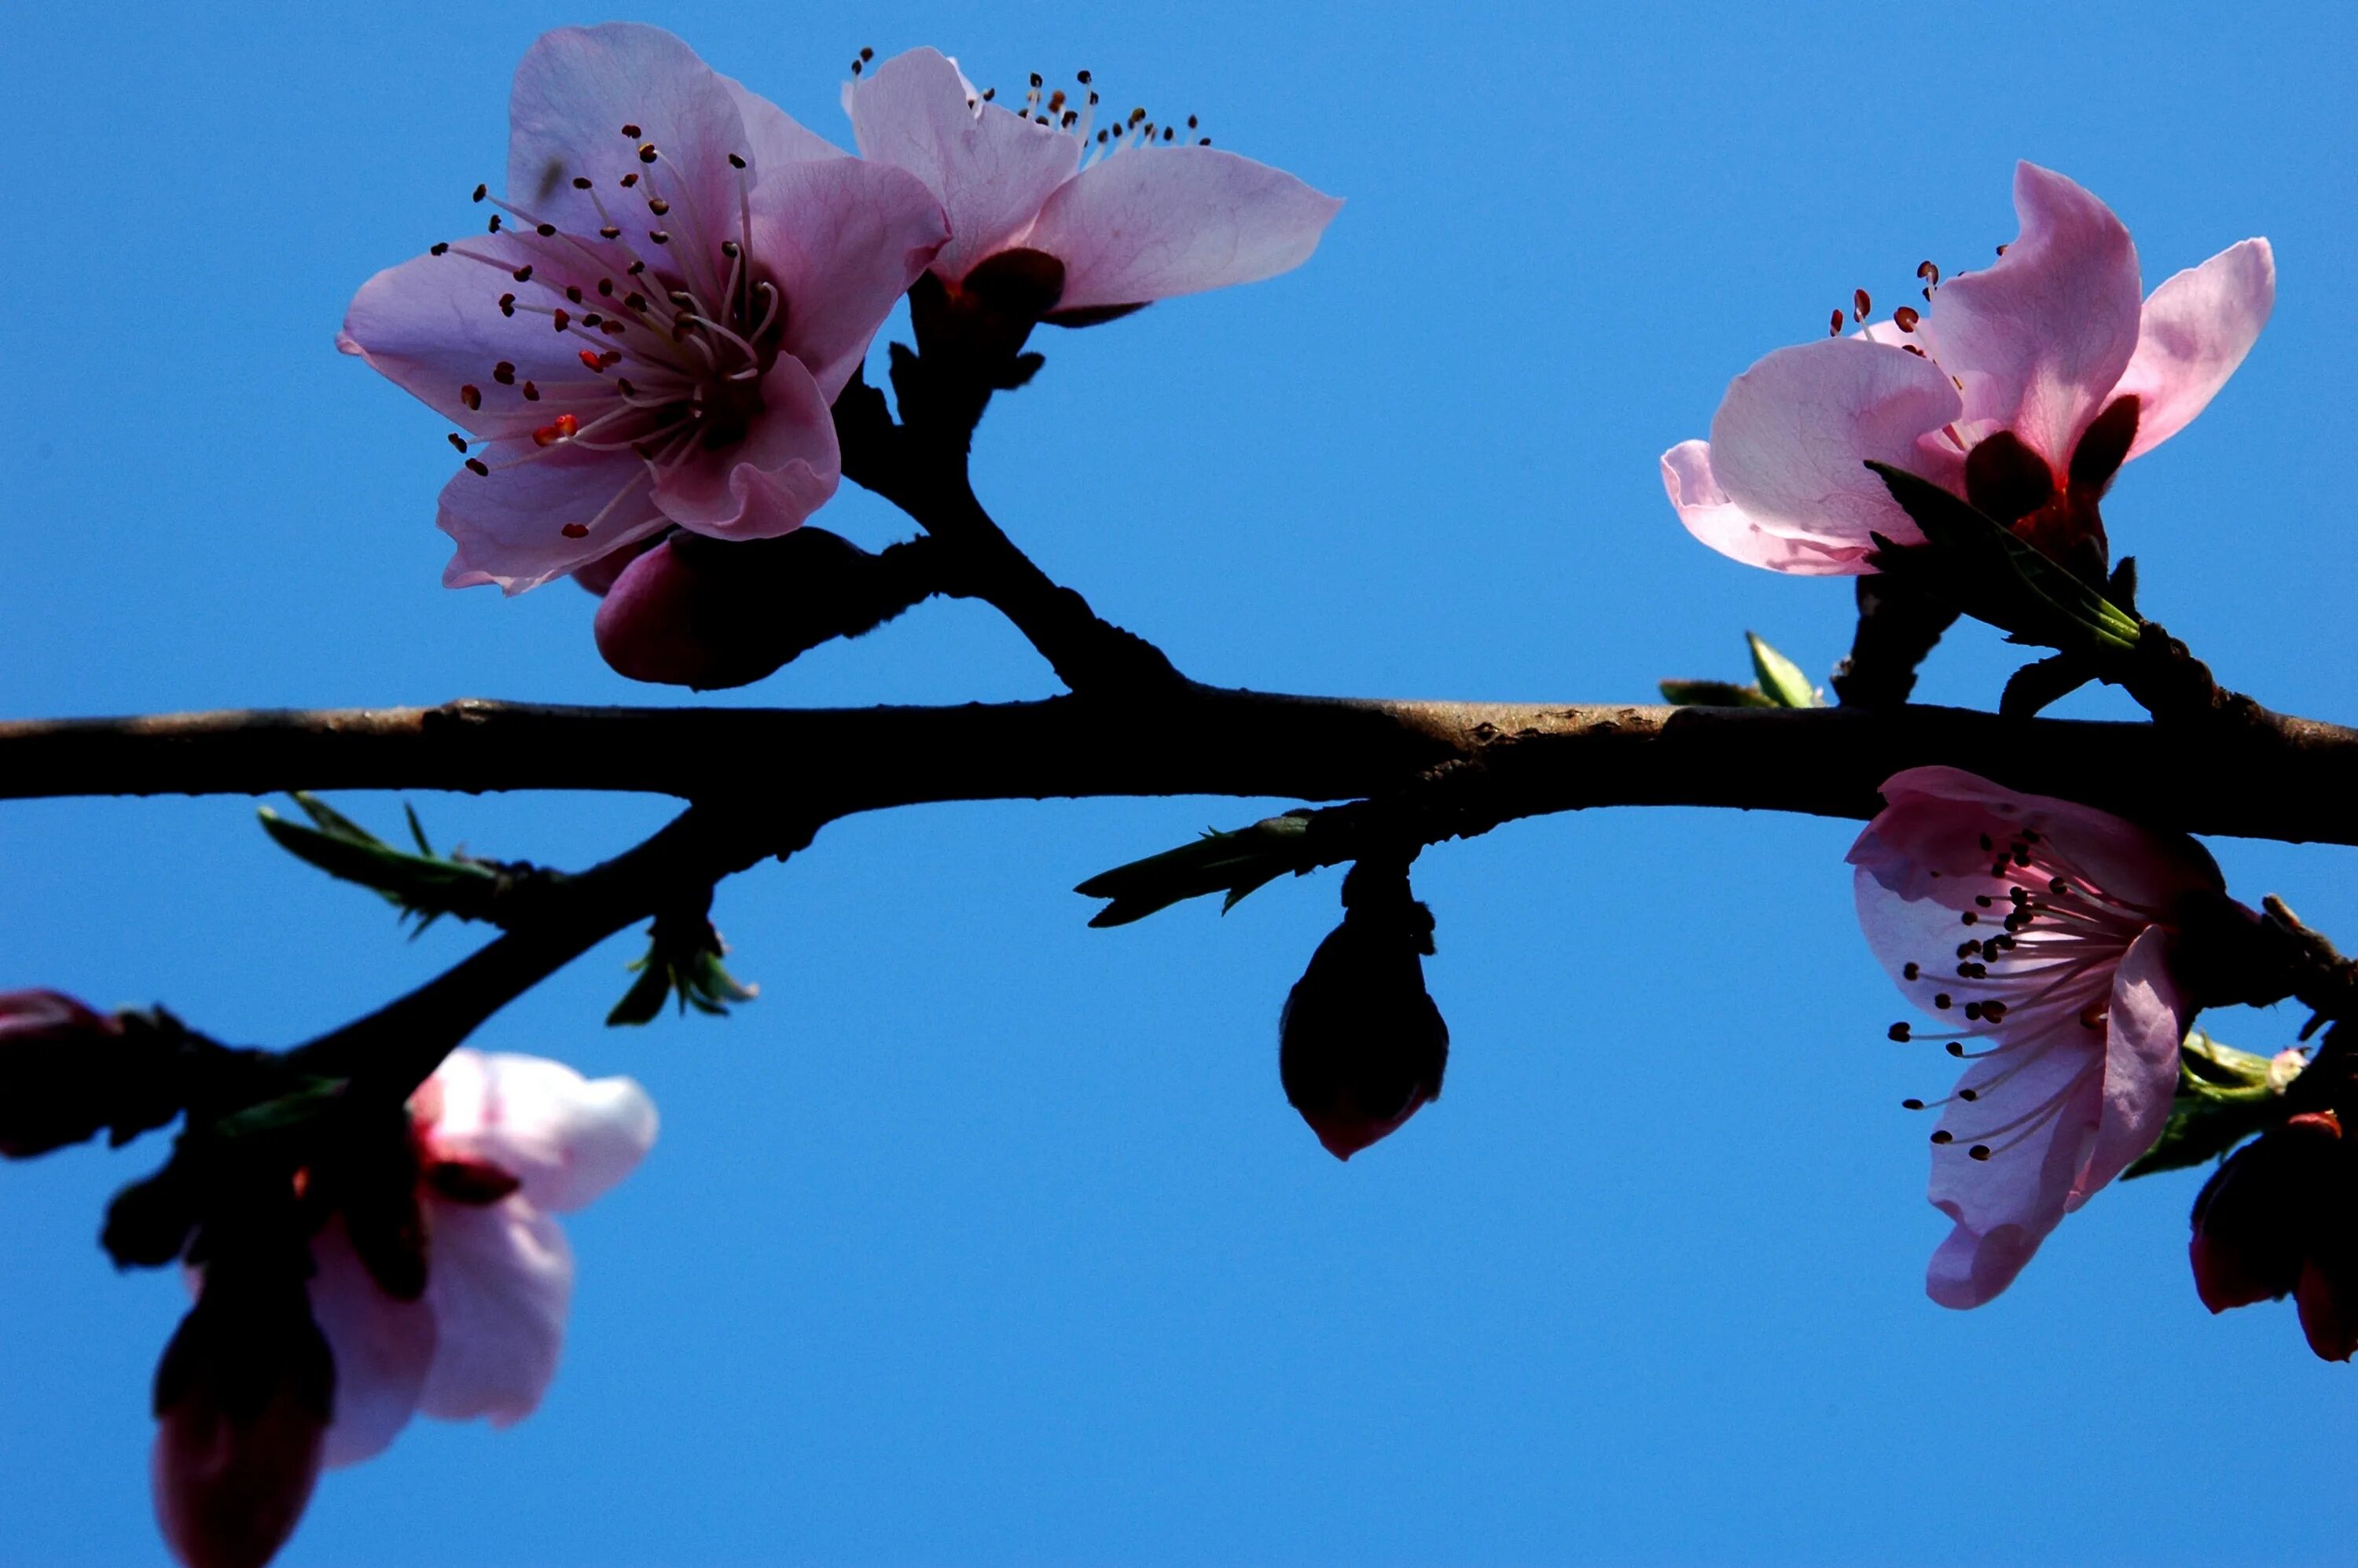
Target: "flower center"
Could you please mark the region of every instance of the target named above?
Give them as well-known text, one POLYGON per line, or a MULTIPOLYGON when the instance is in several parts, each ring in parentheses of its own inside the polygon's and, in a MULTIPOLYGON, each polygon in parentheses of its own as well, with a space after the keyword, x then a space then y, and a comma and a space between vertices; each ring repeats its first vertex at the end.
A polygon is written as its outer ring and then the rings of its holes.
POLYGON ((470 455, 465 466, 481 477, 567 451, 630 452, 641 464, 593 516, 556 520, 566 538, 583 539, 626 498, 703 452, 723 451, 741 442, 764 406, 760 384, 783 351, 789 302, 753 251, 747 159, 730 154, 737 197, 734 212, 701 210, 691 177, 632 124, 621 132, 636 145, 635 166, 603 190, 586 176, 570 177, 571 188, 588 197, 600 222, 594 236, 577 233, 477 186, 473 200, 496 206, 488 232, 508 235, 510 254, 495 254, 470 243, 437 245, 433 254, 477 263, 504 276, 486 286, 481 309, 546 318, 581 368, 558 378, 519 377, 515 362, 501 360, 459 389, 461 405, 483 415, 476 438, 449 437, 460 451, 494 446, 497 460, 470 455))

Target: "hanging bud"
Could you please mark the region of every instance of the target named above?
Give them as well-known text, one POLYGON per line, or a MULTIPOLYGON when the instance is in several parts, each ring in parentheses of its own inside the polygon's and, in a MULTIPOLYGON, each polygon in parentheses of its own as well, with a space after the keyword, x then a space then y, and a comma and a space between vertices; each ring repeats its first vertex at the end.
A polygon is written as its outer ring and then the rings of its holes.
POLYGON ((101 1015, 73 998, 49 989, 0 992, 0 1155, 20 1160, 87 1141, 106 1130, 119 1144, 171 1119, 180 1110, 181 1087, 176 1068, 182 1035, 177 1023, 161 1014, 101 1015))
POLYGON ((708 689, 741 686, 762 679, 809 649, 838 637, 858 636, 895 617, 934 591, 928 541, 901 543, 875 556, 826 530, 806 526, 774 539, 733 543, 682 532, 628 562, 606 594, 593 625, 599 650, 611 667, 631 679, 708 689))
POLYGON ((2212 1313, 2286 1296, 2300 1283, 2307 1249, 2305 1216, 2341 1162, 2342 1127, 2333 1111, 2299 1115, 2237 1151, 2214 1172, 2199 1194, 2192 1211, 2190 1258, 2199 1296, 2212 1313))
POLYGON ((1355 865, 1344 882, 1345 920, 1320 945, 1281 1015, 1280 1076, 1288 1098, 1328 1151, 1342 1161, 1390 1134, 1441 1092, 1449 1041, 1446 1024, 1426 990, 1420 956, 1434 952, 1433 915, 1412 894, 1404 864, 1362 861, 1355 865))
POLYGON ((158 1427, 150 1466, 159 1526, 175 1555, 189 1568, 259 1568, 272 1558, 297 1524, 316 1482, 333 1407, 334 1370, 330 1350, 309 1312, 300 1243, 272 1259, 217 1257, 208 1267, 201 1295, 169 1343, 157 1368, 154 1400, 158 1427))

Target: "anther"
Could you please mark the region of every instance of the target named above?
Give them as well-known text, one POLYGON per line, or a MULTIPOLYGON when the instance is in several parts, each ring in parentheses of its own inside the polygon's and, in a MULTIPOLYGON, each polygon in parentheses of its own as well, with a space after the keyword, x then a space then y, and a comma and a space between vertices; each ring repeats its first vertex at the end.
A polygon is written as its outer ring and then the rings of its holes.
POLYGON ((1977 1090, 1967 1088, 1962 1088, 1957 1091, 1959 1099, 1967 1103, 1973 1103, 1978 1100, 1979 1095, 1977 1090))
POLYGON ((1903 965, 1903 979, 1909 981, 1913 981, 1919 979, 1920 974, 1920 967, 1916 961, 1909 961, 1903 965))
POLYGON ((1044 84, 1044 80, 1041 74, 1037 72, 1032 72, 1029 77, 1029 85, 1035 90, 1041 88, 1044 84))
POLYGON ((652 165, 659 156, 656 147, 651 143, 644 143, 638 147, 637 156, 641 163, 652 165))
POLYGON ((1949 993, 1937 993, 1933 1000, 1936 1010, 1946 1011, 1952 1006, 1952 998, 1949 993))
POLYGON ((1970 926, 1976 924, 1979 917, 1975 911, 1967 911, 1961 914, 1961 922, 1963 925, 1970 926))
POLYGON ((719 247, 723 255, 732 261, 738 259, 741 254, 741 248, 735 240, 724 240, 719 247))
POLYGON ((1854 290, 1853 304, 1853 313, 1855 319, 1864 322, 1871 312, 1871 299, 1866 290, 1861 288, 1854 290))
POLYGON ((1887 1031, 1887 1038, 1894 1043, 1909 1043, 1911 1039, 1911 1027, 1907 1022, 1894 1022, 1887 1031))
POLYGON ((613 292, 613 286, 611 278, 601 278, 598 285, 598 291, 600 296, 606 297, 611 297, 613 292))
POLYGON ((1969 1156, 1976 1161, 1986 1162, 1991 1156, 1992 1150, 1985 1144, 1975 1144, 1968 1150, 1969 1156))
POLYGON ((639 176, 638 171, 630 171, 620 178, 618 182, 622 189, 629 189, 633 187, 638 183, 639 176))
POLYGON ((1844 319, 1844 312, 1837 307, 1831 314, 1830 328, 1830 336, 1838 337, 1842 335, 1844 319))
POLYGON ((599 232, 600 237, 611 241, 620 237, 622 231, 619 226, 609 224, 600 226, 599 232))
POLYGON ((462 404, 471 410, 481 409, 481 396, 479 387, 471 384, 462 385, 460 395, 462 404))
POLYGON ((474 188, 471 198, 472 201, 479 203, 486 199, 488 191, 487 184, 480 183, 474 188))
POLYGON ((439 256, 448 253, 450 248, 449 243, 438 243, 429 247, 429 255, 439 256))
POLYGON ((587 536, 590 531, 586 524, 576 522, 563 524, 559 532, 566 537, 571 539, 579 539, 587 536))
POLYGON ((659 230, 650 230, 648 236, 652 242, 660 244, 667 244, 671 237, 666 231, 659 230))
POLYGON ((523 384, 521 389, 523 396, 528 401, 538 401, 541 395, 535 383, 528 379, 523 384))
POLYGON ((587 190, 592 189, 593 182, 586 177, 578 176, 573 178, 571 183, 574 189, 587 190))
POLYGON ((1913 1111, 1920 1111, 1926 1108, 1926 1104, 1922 1099, 1914 1098, 1905 1098, 1901 1103, 1903 1109, 1913 1111))
POLYGON ((536 447, 544 448, 572 438, 578 433, 579 422, 575 414, 560 414, 552 423, 535 429, 533 438, 536 447))
POLYGON ((1893 316, 1894 324, 1904 333, 1914 333, 1920 320, 1920 314, 1915 308, 1902 306, 1895 310, 1893 316))
POLYGON ((568 286, 564 291, 568 301, 577 305, 584 302, 584 292, 579 286, 568 286))
POLYGON ((491 471, 487 464, 479 459, 471 458, 466 460, 464 467, 480 477, 488 477, 491 471))
POLYGON ((1953 1057, 1963 1058, 1965 1054, 1963 1045, 1958 1042, 1951 1041, 1946 1046, 1947 1053, 1953 1057))
POLYGON ((1937 1145, 1945 1145, 1953 1141, 1953 1134, 1944 1130, 1936 1130, 1931 1136, 1931 1141, 1937 1145))
POLYGON ((468 449, 470 444, 463 435, 454 432, 448 435, 447 438, 456 449, 464 454, 468 449))
POLYGON ((659 217, 667 215, 671 205, 663 198, 651 198, 648 203, 651 212, 659 217))
POLYGON ((528 264, 513 272, 512 276, 515 281, 522 283, 530 281, 534 269, 532 265, 528 264))
POLYGON ((734 169, 742 170, 748 168, 747 160, 741 155, 731 152, 728 157, 728 161, 734 169))
POLYGON ((1930 286, 1937 286, 1941 278, 1941 270, 1931 260, 1928 259, 1920 263, 1916 272, 1917 276, 1930 286))
POLYGON ((516 296, 512 292, 501 295, 498 304, 503 316, 513 318, 515 312, 515 305, 516 296))
POLYGON ((490 217, 487 227, 487 232, 496 233, 501 232, 503 221, 501 214, 494 212, 490 217))
POLYGON ((570 314, 560 307, 551 312, 555 330, 560 333, 566 330, 571 320, 570 314))
POLYGON ((493 369, 493 379, 503 385, 514 385, 515 378, 515 367, 513 362, 503 361, 497 362, 493 369))
POLYGON ((634 124, 626 124, 621 127, 621 134, 628 139, 636 140, 643 135, 642 128, 634 124))
POLYGON ((557 232, 556 225, 546 222, 543 222, 535 225, 535 232, 541 237, 546 238, 554 237, 557 232))

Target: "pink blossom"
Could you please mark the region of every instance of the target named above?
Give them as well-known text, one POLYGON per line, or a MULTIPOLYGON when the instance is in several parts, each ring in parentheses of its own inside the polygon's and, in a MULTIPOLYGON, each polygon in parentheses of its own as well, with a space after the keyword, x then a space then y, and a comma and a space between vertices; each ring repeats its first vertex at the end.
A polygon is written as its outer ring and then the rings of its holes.
POLYGON ((1927 1292, 1944 1306, 1974 1307, 2003 1291, 2059 1222, 2154 1144, 2165 1127, 2179 1076, 2178 1051, 2193 1011, 2177 967, 2177 929, 2193 898, 2222 893, 2217 867, 2192 839, 2153 833, 2104 812, 2054 798, 2019 794, 1958 769, 1925 766, 1896 774, 1881 787, 1887 804, 1849 851, 1861 924, 1874 951, 1910 1000, 1954 1028, 1929 1037, 1895 1024, 1893 1039, 1945 1039, 1951 1053, 1969 1062, 1934 1130, 1930 1200, 1955 1222, 1928 1269, 1927 1292))
POLYGON ((325 1464, 347 1465, 381 1453, 416 1411, 448 1421, 488 1417, 495 1427, 512 1424, 535 1409, 556 1371, 574 1275, 573 1257, 553 1214, 583 1207, 629 1174, 654 1142, 655 1108, 640 1087, 625 1077, 587 1081, 568 1067, 539 1057, 455 1051, 410 1103, 417 1143, 427 1263, 425 1291, 416 1301, 395 1300, 371 1277, 341 1218, 313 1238, 310 1306, 335 1357, 335 1418, 326 1435, 325 1464))
POLYGON ((1063 288, 1050 320, 1097 320, 1159 299, 1273 276, 1306 261, 1340 203, 1278 169, 1206 145, 1195 127, 1158 126, 1139 113, 1098 129, 1098 105, 1086 71, 1073 94, 1033 92, 1019 114, 979 93, 950 59, 923 47, 899 55, 846 85, 843 98, 862 157, 911 171, 936 193, 947 213, 952 236, 933 259, 932 271, 954 288, 985 258, 1014 249, 1044 253, 1063 265, 1063 288))
POLYGON ((2022 231, 1993 266, 1941 283, 1920 316, 1911 307, 1852 336, 1828 338, 1770 352, 1729 385, 1706 441, 1685 441, 1662 456, 1663 482, 1682 523, 1705 544, 1741 561, 1801 575, 1865 574, 1875 532, 1901 545, 1922 536, 1863 462, 1876 459, 1934 481, 2010 524, 2047 509, 2025 532, 2083 535, 2094 526, 2094 504, 2121 462, 2152 449, 2196 416, 2242 362, 2273 308, 2273 254, 2266 239, 2248 239, 2170 278, 2141 301, 2137 255, 2126 230, 2108 208, 2067 178, 2026 163, 2017 166, 2014 199, 2022 231))
POLYGON ((514 81, 506 193, 486 235, 449 243, 372 278, 353 299, 338 341, 456 424, 467 467, 443 489, 437 523, 458 545, 445 584, 496 583, 514 594, 674 525, 724 539, 764 538, 791 531, 835 492, 841 465, 828 407, 860 362, 880 323, 948 235, 940 206, 920 182, 896 168, 849 157, 701 61, 680 40, 654 27, 618 24, 546 33, 527 51, 514 81))

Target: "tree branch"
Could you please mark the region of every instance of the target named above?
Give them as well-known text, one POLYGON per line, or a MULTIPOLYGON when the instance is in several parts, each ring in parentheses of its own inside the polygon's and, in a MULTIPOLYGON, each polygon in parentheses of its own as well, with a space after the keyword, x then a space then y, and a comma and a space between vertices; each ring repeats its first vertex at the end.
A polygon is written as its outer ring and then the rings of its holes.
POLYGON ((1446 763, 1475 770, 1465 807, 1497 820, 1602 805, 1712 806, 1864 818, 1890 773, 1927 762, 1962 766, 2022 790, 2067 796, 2168 828, 2266 838, 2358 843, 2358 730, 2256 709, 2195 739, 2157 725, 2008 718, 1942 708, 1804 710, 1415 702, 1308 697, 1192 687, 1130 700, 1073 697, 1023 704, 850 709, 589 708, 463 700, 436 708, 217 713, 0 724, 0 798, 177 794, 263 794, 285 789, 617 790, 698 798, 741 791, 749 773, 790 769, 825 792, 815 819, 936 801, 1099 796, 1229 795, 1333 801, 1385 795, 1446 763))

